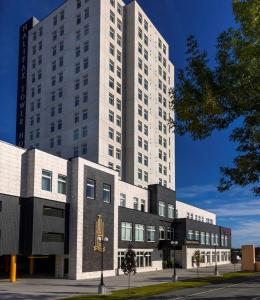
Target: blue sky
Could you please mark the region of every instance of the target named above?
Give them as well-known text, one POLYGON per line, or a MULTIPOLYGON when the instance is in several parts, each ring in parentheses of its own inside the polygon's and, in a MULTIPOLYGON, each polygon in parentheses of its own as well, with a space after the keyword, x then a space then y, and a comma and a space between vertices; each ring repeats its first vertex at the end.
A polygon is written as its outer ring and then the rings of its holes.
MULTIPOLYGON (((176 187, 178 199, 218 213, 218 221, 220 225, 233 227, 233 245, 238 246, 244 243, 254 243, 260 245, 260 201, 252 195, 249 189, 236 187, 229 192, 223 193, 217 192, 216 188, 219 178, 219 167, 231 165, 235 154, 235 145, 229 142, 228 138, 230 130, 215 133, 207 140, 195 142, 187 135, 183 137, 176 136, 176 187)), ((183 67, 185 62, 185 43, 188 35, 193 33, 198 39, 201 46, 209 51, 210 63, 214 64, 216 38, 219 33, 228 27, 234 25, 234 19, 232 13, 231 0, 138 0, 140 4, 170 45, 170 53, 171 59, 175 66, 176 70, 183 67)), ((16 85, 17 79, 18 33, 19 25, 25 21, 33 15, 40 19, 63 2, 63 0, 10 0, 6 1, 0 0, 0 105, 0 139, 14 144, 15 138, 16 85)))

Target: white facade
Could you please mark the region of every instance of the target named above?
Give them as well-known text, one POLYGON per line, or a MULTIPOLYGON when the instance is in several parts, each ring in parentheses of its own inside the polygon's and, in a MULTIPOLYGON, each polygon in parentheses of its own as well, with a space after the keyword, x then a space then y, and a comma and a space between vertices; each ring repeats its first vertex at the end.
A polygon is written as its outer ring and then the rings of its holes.
MULTIPOLYGON (((222 265, 229 264, 230 262, 230 256, 231 252, 229 248, 224 249, 222 248, 211 249, 207 248, 199 248, 201 260, 200 265, 200 267, 204 267, 213 266, 216 264, 218 265, 222 265), (215 256, 216 258, 216 263, 215 260, 215 256)), ((189 269, 195 268, 197 267, 194 259, 194 252, 199 249, 194 248, 184 247, 186 246, 182 247, 182 251, 177 251, 176 260, 177 264, 179 261, 184 268, 189 269)))
POLYGON ((175 189, 175 165, 173 157, 175 157, 174 148, 174 138, 168 124, 169 119, 172 115, 169 105, 170 99, 168 93, 170 88, 173 87, 173 80, 174 71, 173 66, 169 59, 169 47, 167 43, 135 0, 126 7, 126 70, 127 74, 126 79, 126 140, 125 159, 135 163, 126 164, 126 178, 132 183, 145 187, 149 184, 159 183, 170 188, 175 189))
POLYGON ((136 2, 126 5, 120 0, 69 0, 40 21, 35 20, 35 24, 28 34, 28 48, 25 141, 25 148, 34 147, 67 158, 80 156, 118 171, 120 178, 132 184, 146 187, 150 184, 160 183, 171 188, 175 188, 174 135, 168 128, 168 121, 170 114, 168 90, 173 86, 173 66, 169 60, 169 46, 136 2), (142 54, 138 48, 141 44, 142 54))
POLYGON ((178 218, 186 218, 195 220, 216 225, 216 214, 199 208, 180 201, 176 200, 176 208, 178 216, 178 218))
MULTIPOLYGON (((0 195, 7 195, 15 197, 33 198, 37 201, 47 201, 46 205, 51 206, 52 201, 55 208, 57 202, 70 204, 69 247, 69 254, 63 255, 56 255, 56 263, 55 268, 57 277, 62 277, 64 270, 64 259, 69 259, 69 278, 76 279, 94 278, 100 275, 100 271, 83 272, 84 242, 84 226, 86 219, 83 214, 88 213, 84 204, 90 200, 86 200, 86 168, 89 168, 113 178, 113 203, 109 204, 113 212, 112 224, 114 233, 112 254, 114 259, 113 268, 104 272, 105 276, 117 275, 120 261, 124 255, 126 249, 118 244, 123 241, 120 234, 125 217, 130 214, 139 216, 133 224, 145 224, 145 228, 153 226, 168 228, 172 221, 166 216, 166 223, 154 224, 152 220, 158 221, 164 219, 158 216, 159 211, 151 213, 151 199, 149 195, 150 190, 127 183, 119 179, 117 172, 106 167, 79 157, 67 160, 36 149, 26 150, 17 147, 0 141, 0 195), (50 184, 48 189, 43 188, 43 179, 47 171, 50 184), (59 186, 61 177, 65 183, 65 189, 61 190, 59 186), (125 210, 125 215, 122 216, 122 209, 125 210), (121 208, 121 216, 119 213, 121 208)), ((155 246, 150 248, 145 236, 142 241, 136 244, 135 249, 139 266, 138 271, 144 271, 159 270, 163 268, 163 251, 155 246)), ((176 206, 179 218, 183 221, 188 211, 206 218, 211 218, 213 223, 206 226, 214 226, 216 219, 215 215, 206 211, 181 202, 177 201, 176 206)), ((182 250, 176 250, 176 261, 184 268, 196 267, 192 263, 192 257, 197 247, 187 244, 182 246, 182 250)), ((230 252, 224 233, 216 247, 217 257, 217 263, 224 264, 229 262, 230 252)), ((209 247, 201 245, 197 246, 205 259, 201 266, 207 266, 216 264, 213 258, 215 252, 214 243, 209 242, 209 247)), ((157 228, 154 241, 162 239, 157 228)), ((184 231, 181 235, 185 239, 189 239, 184 231)), ((92 200, 97 201, 102 205, 102 199, 92 200)), ((94 212, 100 214, 101 207, 94 212)), ((94 240, 90 240, 92 250, 94 240)), ((164 239, 169 240, 165 233, 164 239)), ((196 225, 200 226, 198 221, 196 225)), ((111 227, 106 229, 110 231, 111 227)), ((136 242, 136 239, 131 241, 136 242)), ((172 252, 170 258, 172 259, 172 252)))

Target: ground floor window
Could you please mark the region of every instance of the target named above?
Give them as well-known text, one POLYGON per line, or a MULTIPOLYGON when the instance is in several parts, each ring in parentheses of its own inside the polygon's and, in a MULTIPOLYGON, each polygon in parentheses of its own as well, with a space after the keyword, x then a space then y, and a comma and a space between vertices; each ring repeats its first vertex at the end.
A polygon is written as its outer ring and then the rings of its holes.
POLYGON ((210 252, 207 252, 206 255, 207 263, 208 263, 212 262, 210 260, 210 255, 211 257, 210 252))
POLYGON ((205 252, 201 252, 201 263, 205 263, 205 252))
POLYGON ((220 252, 217 252, 217 262, 220 262, 220 252))
POLYGON ((152 252, 137 251, 136 254, 136 263, 137 267, 147 267, 152 266, 151 253, 152 252))
POLYGON ((215 252, 212 252, 212 262, 215 262, 216 260, 215 252))
POLYGON ((119 251, 118 254, 118 269, 121 269, 121 267, 124 261, 125 253, 124 251, 119 251))

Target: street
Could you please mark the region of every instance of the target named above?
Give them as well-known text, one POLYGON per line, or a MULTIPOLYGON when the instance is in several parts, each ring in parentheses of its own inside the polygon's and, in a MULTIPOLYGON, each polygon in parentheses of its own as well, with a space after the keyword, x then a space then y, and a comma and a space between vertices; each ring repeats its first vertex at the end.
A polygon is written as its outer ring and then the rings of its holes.
POLYGON ((168 293, 164 295, 146 298, 143 300, 183 300, 187 299, 191 300, 194 299, 217 300, 223 300, 227 299, 234 300, 260 300, 260 275, 253 277, 233 280, 234 282, 214 284, 208 286, 196 288, 189 289, 185 289, 168 293))
MULTIPOLYGON (((18 278, 17 283, 13 284, 6 279, 0 280, 0 300, 52 300, 76 295, 89 294, 93 294, 97 293, 97 287, 99 283, 99 279, 81 280, 77 281, 73 280, 46 278, 18 278)), ((184 297, 184 296, 207 291, 205 294, 193 295, 194 299, 210 299, 206 297, 212 298, 214 293, 217 295, 225 295, 222 290, 217 290, 209 293, 208 291, 217 288, 223 287, 228 290, 230 295, 235 295, 234 292, 239 291, 243 292, 243 295, 247 295, 245 290, 250 286, 250 293, 255 297, 260 295, 260 289, 259 276, 255 285, 252 281, 247 281, 243 286, 226 287, 228 284, 222 286, 219 284, 215 286, 204 287, 197 289, 181 290, 176 292, 177 297, 184 297), (243 289, 244 285, 247 287, 243 289)), ((132 287, 134 287, 157 284, 171 280, 172 272, 171 268, 159 271, 138 273, 134 276, 132 276, 132 287)), ((127 279, 123 274, 122 276, 112 277, 108 277, 104 279, 109 292, 116 290, 127 288, 127 279)), ((196 269, 190 270, 178 269, 177 272, 180 280, 196 277, 196 269)), ((214 267, 210 267, 206 268, 200 268, 200 276, 208 276, 213 275, 214 267)), ((221 274, 234 271, 234 266, 230 264, 223 266, 219 266, 219 270, 221 274)), ((150 299, 175 299, 175 293, 155 297, 150 299)), ((238 265, 236 269, 240 270, 240 265, 238 265)), ((240 298, 243 299, 253 299, 252 298, 240 298)))

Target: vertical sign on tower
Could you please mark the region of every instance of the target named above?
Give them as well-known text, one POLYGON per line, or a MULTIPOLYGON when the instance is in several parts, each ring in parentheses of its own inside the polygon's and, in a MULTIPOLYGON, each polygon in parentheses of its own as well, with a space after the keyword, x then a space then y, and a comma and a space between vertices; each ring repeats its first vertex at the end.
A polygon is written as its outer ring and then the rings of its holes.
POLYGON ((24 148, 25 128, 25 124, 26 102, 26 91, 27 69, 28 47, 28 32, 35 24, 36 18, 31 18, 20 27, 19 36, 19 50, 18 73, 18 78, 17 101, 16 125, 16 145, 24 148))

